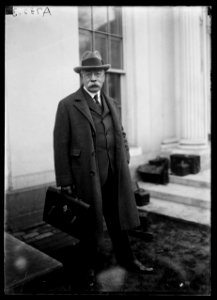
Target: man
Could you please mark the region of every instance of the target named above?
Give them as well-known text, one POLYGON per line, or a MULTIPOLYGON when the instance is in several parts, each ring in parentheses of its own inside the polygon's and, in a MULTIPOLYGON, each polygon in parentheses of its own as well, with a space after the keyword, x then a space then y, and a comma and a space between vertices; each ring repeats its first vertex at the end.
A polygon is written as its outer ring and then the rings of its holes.
POLYGON ((75 73, 80 74, 82 85, 76 92, 68 96, 59 102, 56 117, 54 131, 54 149, 55 169, 57 186, 61 186, 61 190, 69 194, 74 194, 91 205, 91 224, 87 224, 87 236, 82 240, 85 262, 90 264, 90 270, 96 270, 98 257, 103 246, 103 216, 106 223, 107 229, 112 241, 114 250, 118 263, 128 269, 143 272, 152 272, 153 268, 146 267, 135 258, 131 250, 126 230, 139 226, 140 222, 132 188, 128 164, 129 160, 129 151, 125 134, 119 120, 117 107, 115 101, 103 93, 102 88, 105 78, 105 72, 110 68, 110 64, 103 64, 99 51, 86 51, 82 57, 81 66, 74 68, 75 73))

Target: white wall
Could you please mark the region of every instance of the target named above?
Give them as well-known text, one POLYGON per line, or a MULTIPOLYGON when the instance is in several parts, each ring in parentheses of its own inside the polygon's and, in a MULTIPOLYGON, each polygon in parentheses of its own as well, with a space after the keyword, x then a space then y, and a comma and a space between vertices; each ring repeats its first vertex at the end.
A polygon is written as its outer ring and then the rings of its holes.
POLYGON ((53 147, 53 130, 55 114, 58 102, 62 98, 75 91, 79 86, 79 76, 73 71, 73 67, 79 64, 78 20, 76 7, 59 7, 51 6, 49 8, 50 14, 40 15, 22 14, 17 16, 7 15, 5 21, 6 26, 5 39, 6 44, 5 55, 5 97, 7 122, 6 126, 7 130, 6 147, 6 187, 10 189, 15 189, 45 183, 54 180, 53 147))

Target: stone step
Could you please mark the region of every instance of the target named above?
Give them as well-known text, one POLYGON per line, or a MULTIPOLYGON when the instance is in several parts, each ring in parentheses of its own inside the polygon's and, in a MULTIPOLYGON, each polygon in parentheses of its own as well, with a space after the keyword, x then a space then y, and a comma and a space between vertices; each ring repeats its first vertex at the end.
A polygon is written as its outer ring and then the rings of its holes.
POLYGON ((141 216, 144 211, 145 213, 150 212, 158 214, 163 215, 177 219, 195 223, 205 225, 210 227, 211 223, 210 218, 211 218, 210 209, 207 209, 198 207, 175 202, 171 203, 171 201, 164 200, 151 197, 150 199, 150 203, 147 205, 139 207, 138 208, 140 214, 141 216))
POLYGON ((174 203, 174 202, 208 209, 210 208, 210 203, 211 193, 209 188, 207 188, 187 186, 181 184, 169 183, 166 185, 155 184, 141 181, 138 182, 139 187, 144 189, 149 192, 151 197, 154 198, 170 201, 170 202, 174 203))
POLYGON ((169 179, 170 183, 180 184, 188 186, 199 187, 210 188, 211 186, 211 173, 209 168, 208 170, 200 172, 201 173, 195 174, 191 174, 184 176, 169 175, 169 179))

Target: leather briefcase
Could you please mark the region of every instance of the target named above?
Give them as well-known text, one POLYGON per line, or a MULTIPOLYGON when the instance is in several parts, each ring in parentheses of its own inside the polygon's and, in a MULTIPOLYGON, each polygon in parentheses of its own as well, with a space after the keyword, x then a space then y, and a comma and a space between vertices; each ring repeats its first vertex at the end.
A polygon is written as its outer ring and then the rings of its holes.
POLYGON ((163 166, 158 166, 149 164, 146 164, 138 166, 137 171, 142 181, 143 180, 145 182, 149 182, 159 184, 167 184, 169 181, 168 169, 166 166, 166 168, 162 165, 163 166))
POLYGON ((169 167, 169 159, 165 157, 161 157, 159 156, 154 159, 150 160, 149 159, 149 164, 151 165, 160 166, 164 166, 164 168, 168 169, 169 167))
POLYGON ((47 223, 62 231, 67 233, 79 239, 87 233, 87 229, 90 229, 91 224, 90 219, 90 205, 75 197, 73 197, 64 193, 59 189, 54 187, 48 187, 45 200, 43 215, 43 220, 47 223))

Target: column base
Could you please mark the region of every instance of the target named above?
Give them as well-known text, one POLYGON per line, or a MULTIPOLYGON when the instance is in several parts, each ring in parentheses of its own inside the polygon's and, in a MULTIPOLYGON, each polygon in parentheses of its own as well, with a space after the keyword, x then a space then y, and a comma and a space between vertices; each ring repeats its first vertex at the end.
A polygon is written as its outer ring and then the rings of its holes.
POLYGON ((185 150, 196 151, 205 150, 209 148, 208 141, 206 140, 192 140, 194 141, 182 139, 179 141, 179 145, 178 148, 185 150))
POLYGON ((173 149, 173 148, 177 147, 179 142, 177 138, 167 138, 166 140, 165 138, 161 144, 161 150, 173 149))

